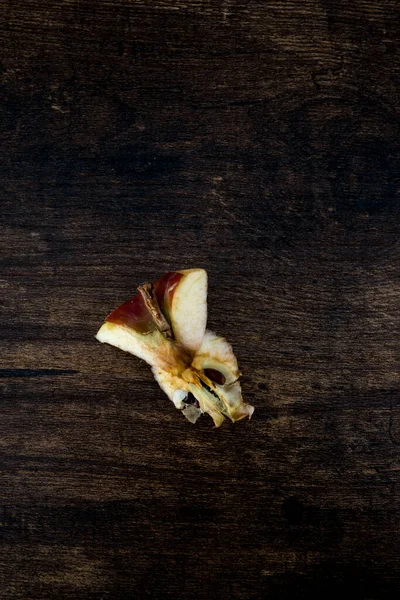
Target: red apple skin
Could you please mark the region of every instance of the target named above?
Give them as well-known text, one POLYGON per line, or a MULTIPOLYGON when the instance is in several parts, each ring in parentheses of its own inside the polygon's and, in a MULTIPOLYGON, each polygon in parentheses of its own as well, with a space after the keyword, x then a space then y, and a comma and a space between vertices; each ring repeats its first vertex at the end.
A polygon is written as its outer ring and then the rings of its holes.
POLYGON ((169 272, 164 275, 156 282, 154 283, 154 287, 157 299, 160 306, 165 316, 171 325, 170 316, 170 308, 174 294, 178 284, 184 275, 179 272, 169 272))
POLYGON ((167 296, 164 300, 168 299, 169 306, 171 306, 173 297, 178 284, 180 281, 184 276, 182 273, 177 272, 168 280, 167 291, 167 296))
MULTIPOLYGON (((156 327, 151 315, 144 302, 142 295, 139 293, 113 311, 105 320, 113 323, 126 326, 142 334, 147 334, 152 332, 156 327)), ((178 272, 168 272, 153 284, 156 296, 159 304, 165 314, 166 317, 169 321, 169 310, 176 287, 183 275, 178 272)))
POLYGON ((153 287, 158 301, 160 306, 162 306, 169 279, 175 275, 175 272, 167 272, 162 276, 155 282, 153 283, 153 287))
POLYGON ((113 311, 111 314, 106 317, 104 321, 126 326, 142 334, 147 334, 152 332, 156 327, 153 319, 149 311, 145 305, 142 295, 139 293, 113 311))

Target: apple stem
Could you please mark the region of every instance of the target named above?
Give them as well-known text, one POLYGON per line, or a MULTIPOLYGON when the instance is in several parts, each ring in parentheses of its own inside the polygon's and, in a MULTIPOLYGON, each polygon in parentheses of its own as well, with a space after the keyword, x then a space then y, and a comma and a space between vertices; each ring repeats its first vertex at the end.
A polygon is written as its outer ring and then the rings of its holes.
POLYGON ((143 300, 153 319, 157 327, 162 334, 168 339, 173 339, 172 331, 169 324, 167 320, 162 312, 155 294, 154 289, 151 283, 145 283, 137 288, 143 298, 143 300))

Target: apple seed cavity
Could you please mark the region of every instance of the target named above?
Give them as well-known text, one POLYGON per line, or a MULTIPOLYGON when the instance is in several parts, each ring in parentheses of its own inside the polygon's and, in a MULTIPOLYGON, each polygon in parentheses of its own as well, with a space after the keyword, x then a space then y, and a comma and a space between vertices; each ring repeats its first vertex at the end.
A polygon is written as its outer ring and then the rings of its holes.
POLYGON ((225 376, 219 371, 215 369, 207 368, 205 368, 203 372, 210 381, 219 385, 224 385, 226 380, 225 376))

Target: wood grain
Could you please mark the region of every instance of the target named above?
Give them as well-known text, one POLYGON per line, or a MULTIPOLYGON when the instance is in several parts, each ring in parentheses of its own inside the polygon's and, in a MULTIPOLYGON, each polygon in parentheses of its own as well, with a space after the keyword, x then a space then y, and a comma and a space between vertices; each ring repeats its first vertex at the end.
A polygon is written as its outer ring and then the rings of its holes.
POLYGON ((373 600, 396 597, 399 587, 400 314, 399 307, 399 6, 391 0, 272 2, 221 0, 28 0, 22 3, 0 0, 4 33, 1 54, 2 100, 1 228, 0 499, 0 597, 5 600, 260 599, 336 598, 351 589, 354 599, 373 600), (106 314, 131 295, 138 285, 174 268, 205 267, 209 274, 209 327, 228 337, 240 361, 245 398, 257 407, 253 420, 215 429, 206 417, 191 427, 157 387, 146 364, 113 348, 99 345, 93 337, 106 314))

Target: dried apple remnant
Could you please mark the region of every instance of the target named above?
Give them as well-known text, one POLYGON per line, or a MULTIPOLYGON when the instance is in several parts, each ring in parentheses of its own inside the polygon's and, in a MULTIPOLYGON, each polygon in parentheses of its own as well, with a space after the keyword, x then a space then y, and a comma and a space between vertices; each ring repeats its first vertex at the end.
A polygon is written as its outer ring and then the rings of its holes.
POLYGON ((168 322, 161 310, 152 284, 147 283, 137 287, 143 299, 145 305, 151 315, 156 326, 160 332, 164 334, 167 339, 173 339, 172 331, 168 322))
POLYGON ((226 418, 234 422, 252 414, 255 408, 243 401, 239 382, 240 372, 231 345, 223 338, 206 330, 207 314, 207 274, 202 268, 168 272, 153 284, 144 284, 138 288, 139 293, 110 314, 96 336, 100 342, 111 344, 144 360, 151 366, 155 379, 174 404, 190 422, 194 423, 204 413, 209 414, 218 428, 226 418))

